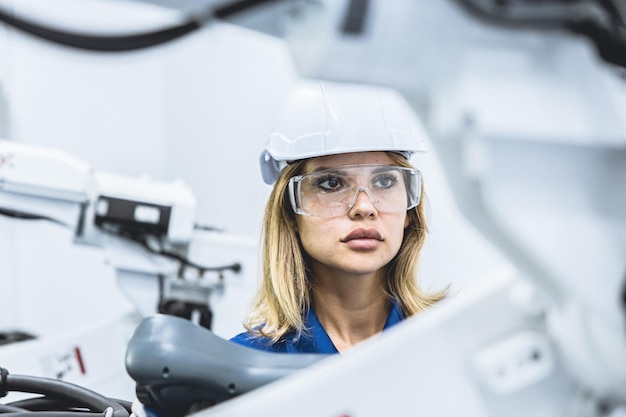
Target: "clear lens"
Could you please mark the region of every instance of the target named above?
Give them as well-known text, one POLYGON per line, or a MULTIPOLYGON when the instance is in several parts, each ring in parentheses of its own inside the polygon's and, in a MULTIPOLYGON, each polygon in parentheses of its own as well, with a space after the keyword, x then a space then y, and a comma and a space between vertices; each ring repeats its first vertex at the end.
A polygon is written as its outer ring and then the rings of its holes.
POLYGON ((329 217, 341 215, 349 211, 355 203, 360 193, 365 193, 379 212, 402 212, 418 205, 421 191, 421 173, 416 169, 384 165, 359 165, 357 166, 345 166, 317 171, 312 173, 291 178, 289 185, 290 196, 293 208, 297 214, 324 217, 329 217))

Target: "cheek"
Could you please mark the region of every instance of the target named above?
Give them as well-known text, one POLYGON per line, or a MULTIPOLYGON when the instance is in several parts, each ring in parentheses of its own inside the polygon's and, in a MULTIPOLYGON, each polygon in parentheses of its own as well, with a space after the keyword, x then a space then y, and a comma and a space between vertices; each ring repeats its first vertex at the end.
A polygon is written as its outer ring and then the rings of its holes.
POLYGON ((296 230, 298 234, 299 239, 302 245, 305 249, 309 246, 311 239, 315 237, 315 233, 314 232, 315 228, 311 224, 310 219, 304 216, 296 216, 296 230))
POLYGON ((408 215, 404 215, 404 217, 400 218, 393 222, 393 225, 389 231, 390 237, 393 236, 394 244, 399 250, 403 240, 406 228, 409 226, 410 222, 408 215))
POLYGON ((309 255, 322 249, 329 246, 332 236, 334 236, 332 222, 328 221, 328 219, 321 219, 304 216, 298 216, 296 220, 296 224, 300 242, 301 242, 302 246, 309 255))

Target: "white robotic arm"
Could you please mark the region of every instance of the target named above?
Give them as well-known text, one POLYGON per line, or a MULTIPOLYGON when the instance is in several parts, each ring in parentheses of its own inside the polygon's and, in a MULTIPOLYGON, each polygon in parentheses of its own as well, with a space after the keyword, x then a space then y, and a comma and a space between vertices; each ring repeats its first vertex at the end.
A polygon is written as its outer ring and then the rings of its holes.
POLYGON ((77 231, 77 235, 83 234, 80 228, 81 219, 84 215, 84 208, 95 192, 95 184, 91 169, 87 164, 66 154, 52 150, 48 150, 3 140, 0 144, 0 208, 4 214, 19 217, 41 218, 60 223, 77 231))
POLYGON ((196 201, 189 187, 180 181, 168 182, 154 180, 147 177, 133 177, 97 171, 84 162, 67 153, 55 150, 0 139, 0 214, 21 218, 49 220, 73 230, 75 243, 103 247, 120 280, 135 282, 140 279, 158 294, 157 306, 152 305, 155 296, 146 298, 142 291, 135 291, 124 288, 130 300, 143 315, 159 312, 172 313, 190 318, 193 314, 206 328, 211 326, 211 313, 208 303, 209 293, 224 284, 221 279, 195 279, 208 271, 239 270, 239 263, 214 267, 199 265, 187 259, 195 228, 194 220, 196 201))
POLYGON ((137 178, 95 171, 88 164, 64 152, 3 140, 0 144, 0 208, 6 214, 44 218, 60 223, 75 230, 77 241, 89 244, 99 244, 99 234, 94 231, 94 226, 116 225, 121 228, 139 231, 164 238, 174 244, 189 244, 194 226, 193 218, 196 201, 190 189, 181 182, 168 183, 155 181, 148 178, 137 178))

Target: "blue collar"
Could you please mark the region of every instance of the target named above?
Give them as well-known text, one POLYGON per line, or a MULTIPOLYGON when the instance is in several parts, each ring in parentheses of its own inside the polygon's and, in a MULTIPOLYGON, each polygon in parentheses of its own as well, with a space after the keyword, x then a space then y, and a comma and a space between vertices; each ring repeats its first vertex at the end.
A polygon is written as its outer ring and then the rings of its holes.
MULTIPOLYGON (((313 308, 311 307, 304 318, 304 324, 307 331, 298 338, 292 337, 284 341, 287 353, 312 353, 333 354, 338 352, 330 338, 320 322, 313 308)), ((395 298, 392 302, 392 307, 388 317, 383 328, 385 330, 402 321, 405 317, 395 298)))

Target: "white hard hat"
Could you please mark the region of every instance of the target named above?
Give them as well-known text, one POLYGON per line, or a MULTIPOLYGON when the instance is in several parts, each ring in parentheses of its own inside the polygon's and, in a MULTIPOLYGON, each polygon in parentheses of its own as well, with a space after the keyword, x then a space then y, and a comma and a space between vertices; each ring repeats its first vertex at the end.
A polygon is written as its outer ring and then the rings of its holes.
POLYGON ((425 152, 427 148, 427 134, 421 123, 412 109, 406 101, 396 90, 375 86, 314 80, 301 80, 289 91, 280 108, 276 119, 274 131, 270 136, 260 158, 261 171, 264 181, 272 185, 287 162, 314 157, 335 154, 366 151, 393 151, 404 155, 407 159, 416 152, 425 152))

